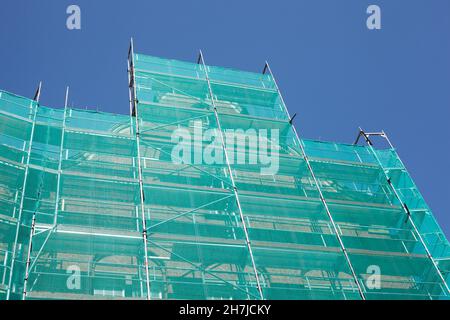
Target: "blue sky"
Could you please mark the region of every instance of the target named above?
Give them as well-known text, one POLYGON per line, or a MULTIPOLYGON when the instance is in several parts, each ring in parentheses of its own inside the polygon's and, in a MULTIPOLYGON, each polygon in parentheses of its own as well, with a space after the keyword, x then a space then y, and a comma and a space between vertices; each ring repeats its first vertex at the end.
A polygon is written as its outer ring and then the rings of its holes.
POLYGON ((126 114, 128 110, 126 58, 130 36, 134 36, 136 51, 157 56, 193 61, 197 58, 198 49, 202 49, 207 63, 252 71, 262 71, 265 59, 269 60, 291 113, 297 113, 296 125, 303 137, 353 143, 359 125, 370 131, 383 129, 387 132, 448 237, 450 237, 450 216, 448 206, 450 187, 446 180, 450 178, 450 151, 448 147, 450 110, 450 0, 399 0, 393 1, 371 0, 234 1, 193 0, 175 1, 110 1, 94 0, 50 1, 1 0, 0 9, 0 89, 31 97, 39 81, 44 81, 42 104, 54 107, 63 105, 66 84, 71 87, 70 105, 126 114), (380 5, 382 12, 382 30, 371 31, 366 28, 366 9, 370 3, 380 5), (69 31, 66 27, 66 9, 71 3, 81 6, 82 31, 69 31))

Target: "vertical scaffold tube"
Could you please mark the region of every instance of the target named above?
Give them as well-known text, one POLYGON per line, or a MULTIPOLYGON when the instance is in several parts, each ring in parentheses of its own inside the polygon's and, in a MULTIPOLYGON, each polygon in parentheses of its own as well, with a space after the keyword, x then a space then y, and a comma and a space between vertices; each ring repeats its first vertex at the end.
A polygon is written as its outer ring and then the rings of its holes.
MULTIPOLYGON (((37 113, 39 105, 39 101, 32 101, 30 108, 32 112, 32 124, 27 152, 27 156, 25 166, 25 170, 20 203, 19 208, 19 212, 17 218, 17 223, 14 242, 13 247, 12 258, 10 266, 10 272, 7 291, 6 300, 10 299, 15 263, 16 259, 18 242, 20 230, 21 225, 22 221, 23 210, 25 197, 29 171, 30 157, 32 149, 32 144, 34 137, 35 128, 37 113)), ((38 93, 36 94, 36 98, 39 98, 40 94, 40 88, 38 93)))
MULTIPOLYGON (((374 156, 376 160, 381 168, 386 179, 395 196, 400 203, 404 212, 409 216, 410 212, 402 198, 392 184, 391 180, 387 173, 373 146, 369 138, 364 131, 360 127, 360 132, 364 137, 369 149, 374 156)), ((424 248, 427 256, 431 261, 436 271, 444 286, 447 291, 446 295, 450 294, 450 290, 436 262, 432 256, 427 246, 416 225, 411 217, 407 220, 409 220, 416 234, 424 248)), ((392 150, 395 150, 390 140, 383 130, 381 137, 385 138, 392 150)), ((399 157, 397 157, 403 167, 405 168, 403 163, 399 157)))
POLYGON ((150 300, 151 298, 149 271, 147 240, 147 229, 145 213, 144 198, 145 200, 142 173, 140 150, 140 137, 138 113, 138 106, 136 92, 135 81, 134 48, 133 39, 131 39, 128 60, 129 91, 130 105, 130 117, 133 117, 133 112, 134 110, 135 124, 135 130, 137 154, 138 177, 139 181, 140 197, 140 204, 142 224, 142 233, 144 245, 144 265, 145 269, 146 283, 147 299, 150 300))
POLYGON ((227 170, 229 174, 232 185, 233 191, 238 209, 245 236, 245 239, 252 265, 260 298, 263 301, 264 297, 256 265, 246 224, 242 209, 240 202, 237 188, 234 179, 225 144, 225 139, 224 134, 222 130, 215 101, 207 69, 204 59, 202 51, 200 51, 199 62, 201 62, 203 66, 205 72, 206 80, 208 84, 209 93, 211 98, 213 108, 215 117, 220 135, 222 148, 224 153, 227 166, 227 170))
MULTIPOLYGON (((352 276, 357 287, 361 299, 366 300, 365 295, 359 282, 354 268, 340 234, 327 203, 324 197, 320 186, 307 155, 301 139, 295 127, 291 121, 290 125, 298 141, 303 157, 314 182, 315 186, 318 191, 320 199, 324 207, 332 226, 334 232, 337 238, 348 265, 352 274, 352 276)), ((280 90, 273 74, 269 64, 266 61, 265 67, 263 72, 268 70, 274 82, 277 91, 285 111, 290 120, 291 118, 289 112, 283 98, 280 90)))

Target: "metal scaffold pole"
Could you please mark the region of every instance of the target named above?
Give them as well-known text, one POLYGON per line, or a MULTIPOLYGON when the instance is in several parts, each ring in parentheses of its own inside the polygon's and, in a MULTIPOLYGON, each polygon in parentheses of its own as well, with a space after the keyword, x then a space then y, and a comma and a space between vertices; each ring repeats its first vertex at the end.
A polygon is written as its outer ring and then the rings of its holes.
POLYGON ((64 146, 65 137, 65 133, 67 117, 68 105, 69 91, 69 87, 67 87, 66 90, 64 110, 63 117, 63 121, 61 131, 61 139, 60 143, 61 143, 59 151, 58 169, 57 174, 56 199, 55 201, 54 220, 53 227, 57 226, 58 213, 59 209, 60 191, 60 185, 62 170, 62 162, 64 146))
MULTIPOLYGON (((357 139, 354 144, 356 145, 358 142, 360 137, 363 136, 366 143, 367 143, 368 147, 378 163, 381 168, 389 186, 400 203, 404 212, 406 213, 413 229, 424 248, 427 256, 431 261, 433 265, 436 270, 438 275, 447 291, 447 295, 450 294, 450 290, 437 264, 427 246, 415 223, 411 217, 410 218, 411 213, 406 204, 396 189, 393 185, 391 180, 375 150, 374 150, 372 141, 370 140, 370 136, 374 135, 379 136, 385 139, 388 143, 391 149, 395 151, 395 149, 387 135, 384 131, 380 132, 372 133, 367 133, 359 127, 359 134, 357 139)), ((401 164, 403 168, 405 168, 404 164, 398 156, 397 158, 401 164)))
POLYGON ((324 197, 319 183, 314 172, 309 159, 307 155, 301 139, 294 125, 291 117, 287 108, 280 90, 270 67, 269 63, 266 60, 265 66, 263 70, 263 75, 267 70, 272 78, 281 101, 285 111, 289 118, 289 122, 298 141, 303 157, 314 182, 315 186, 318 191, 320 199, 324 207, 332 226, 334 232, 337 238, 348 265, 352 274, 352 276, 357 287, 360 296, 364 301, 366 298, 362 288, 358 280, 358 278, 345 246, 341 237, 338 229, 330 210, 328 205, 324 197))
POLYGON ((224 134, 222 130, 217 108, 215 102, 213 93, 207 69, 204 59, 202 51, 200 49, 198 62, 202 64, 204 69, 213 108, 215 117, 220 134, 222 149, 224 153, 228 171, 232 185, 233 191, 238 209, 245 236, 246 243, 249 253, 253 269, 255 276, 257 287, 260 297, 260 299, 264 300, 264 297, 256 265, 246 224, 242 209, 240 202, 237 188, 234 179, 233 174, 227 152, 225 143, 225 139, 224 134))
MULTIPOLYGON (((21 198, 19 208, 19 212, 17 218, 17 223, 14 242, 13 247, 12 258, 10 266, 10 271, 7 292, 6 296, 6 300, 10 299, 12 283, 13 282, 14 270, 16 260, 18 242, 21 224, 22 224, 22 219, 25 196, 29 171, 30 158, 32 149, 32 144, 34 137, 35 128, 37 113, 39 105, 40 94, 41 94, 42 83, 40 81, 38 88, 34 97, 35 100, 31 102, 30 108, 32 112, 32 124, 27 152, 27 156, 25 166, 24 178, 22 187, 21 198)), ((31 244, 31 238, 30 241, 31 244)))
POLYGON ((135 117, 135 129, 137 156, 138 175, 140 192, 140 204, 142 224, 142 233, 144 245, 144 261, 146 281, 147 300, 151 300, 150 280, 149 273, 148 250, 147 246, 148 242, 147 226, 146 222, 144 201, 145 197, 144 192, 143 180, 140 151, 140 133, 139 129, 138 106, 135 83, 134 47, 133 39, 131 39, 128 55, 128 71, 129 89, 130 111, 130 117, 135 117))
MULTIPOLYGON (((48 236, 55 230, 57 223, 57 217, 59 208, 60 188, 60 184, 62 165, 62 159, 64 140, 66 122, 68 102, 69 92, 69 87, 66 87, 64 108, 63 119, 61 130, 61 135, 58 166, 57 177, 56 194, 55 199, 54 220, 53 227, 48 230, 49 234, 48 236)), ((22 299, 25 300, 27 295, 27 287, 30 273, 36 262, 39 255, 43 248, 46 242, 45 240, 44 244, 38 252, 38 254, 35 258, 33 263, 31 263, 31 254, 33 246, 32 244, 34 235, 35 235, 36 225, 37 210, 35 210, 33 214, 32 223, 32 227, 30 233, 30 240, 27 260, 26 267, 24 285, 23 295, 22 299)))

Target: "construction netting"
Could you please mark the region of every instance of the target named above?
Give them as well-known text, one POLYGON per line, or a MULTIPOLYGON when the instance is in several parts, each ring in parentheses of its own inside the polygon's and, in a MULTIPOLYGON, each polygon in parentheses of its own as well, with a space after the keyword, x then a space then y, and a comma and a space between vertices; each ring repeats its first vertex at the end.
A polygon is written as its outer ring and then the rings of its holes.
POLYGON ((66 108, 53 109, 41 106, 38 102, 0 91, 0 299, 147 299, 444 299, 450 297, 445 281, 449 273, 450 246, 426 203, 394 150, 300 139, 294 131, 286 108, 271 73, 260 74, 159 58, 138 54, 130 54, 130 95, 132 102, 129 116, 66 108), (271 163, 258 161, 261 152, 270 154, 273 146, 278 151, 271 163), (251 132, 267 134, 254 147, 249 142, 251 132), (230 132, 245 132, 227 139, 230 132), (275 170, 265 172, 271 164, 275 170), (207 161, 207 155, 218 161, 207 161))

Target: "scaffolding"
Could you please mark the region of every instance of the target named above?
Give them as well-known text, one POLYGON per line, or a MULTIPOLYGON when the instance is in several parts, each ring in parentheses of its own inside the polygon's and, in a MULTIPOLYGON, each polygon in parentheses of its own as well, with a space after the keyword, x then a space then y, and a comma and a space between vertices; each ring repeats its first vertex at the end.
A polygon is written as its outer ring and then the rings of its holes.
MULTIPOLYGON (((375 148, 370 137, 377 135, 388 139, 385 133, 359 132, 368 145, 344 144, 303 139, 298 135, 268 63, 261 74, 207 65, 201 51, 197 63, 164 59, 136 53, 132 42, 128 54, 130 115, 123 115, 69 108, 67 90, 64 108, 48 108, 39 104, 41 85, 32 100, 0 90, 0 299, 388 299, 449 299, 450 245, 389 140, 389 148, 375 148), (247 129, 279 131, 279 168, 275 174, 261 175, 262 164, 241 164, 231 161, 240 156, 250 158, 254 149, 227 148, 225 131, 247 129), (224 162, 212 164, 173 162, 174 141, 172 135, 176 129, 193 135, 198 130, 215 130, 220 138, 210 147, 216 152, 224 152, 224 162), (380 288, 371 286, 373 265, 381 271, 380 288)), ((194 150, 203 142, 194 140, 191 158, 195 157, 194 150)))

